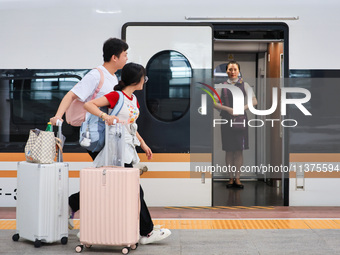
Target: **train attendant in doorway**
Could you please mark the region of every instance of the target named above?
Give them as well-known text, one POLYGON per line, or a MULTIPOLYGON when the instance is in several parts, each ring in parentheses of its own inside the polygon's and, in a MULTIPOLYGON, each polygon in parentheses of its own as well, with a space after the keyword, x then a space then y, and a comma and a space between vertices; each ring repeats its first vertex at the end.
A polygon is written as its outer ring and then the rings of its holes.
MULTIPOLYGON (((221 98, 223 105, 215 104, 215 108, 221 110, 221 118, 228 120, 228 125, 221 125, 222 143, 222 148, 226 153, 225 159, 226 161, 226 165, 231 167, 235 166, 236 172, 230 171, 230 180, 226 188, 234 187, 243 188, 243 185, 240 181, 240 169, 243 164, 243 150, 249 149, 248 140, 248 128, 247 124, 248 120, 245 113, 245 123, 244 128, 237 128, 235 124, 234 126, 229 125, 236 115, 233 112, 233 97, 231 93, 227 88, 222 88, 221 98)), ((231 61, 226 65, 226 70, 228 77, 226 84, 238 87, 243 93, 245 100, 244 110, 248 110, 247 99, 247 93, 252 90, 248 83, 243 81, 242 77, 239 77, 240 71, 240 65, 235 61, 231 61)), ((254 106, 258 104, 254 93, 253 92, 252 103, 254 106)))
MULTIPOLYGON (((137 126, 136 121, 139 115, 139 105, 135 95, 133 93, 137 90, 142 90, 147 81, 146 72, 143 66, 133 63, 128 63, 122 68, 121 81, 113 88, 116 90, 122 91, 124 96, 124 104, 117 116, 108 115, 100 110, 100 107, 105 107, 114 108, 119 98, 119 92, 114 91, 99 98, 87 102, 84 106, 87 111, 92 114, 98 116, 104 120, 108 125, 112 125, 114 120, 125 123, 125 146, 124 159, 125 167, 131 167, 139 162, 139 158, 135 148, 137 146, 141 146, 149 160, 152 158, 152 152, 137 131, 137 126)), ((169 229, 154 228, 152 220, 147 206, 144 200, 144 194, 142 189, 140 186, 140 200, 141 204, 140 217, 140 244, 147 244, 162 240, 170 235, 171 233, 169 229)))

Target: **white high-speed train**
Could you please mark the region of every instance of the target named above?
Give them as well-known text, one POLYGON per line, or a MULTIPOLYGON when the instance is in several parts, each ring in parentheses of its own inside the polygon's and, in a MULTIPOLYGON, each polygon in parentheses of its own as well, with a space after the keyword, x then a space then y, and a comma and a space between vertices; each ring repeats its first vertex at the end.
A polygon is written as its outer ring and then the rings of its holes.
MULTIPOLYGON (((14 1, 0 0, 0 120, 0 207, 16 206, 16 177, 17 161, 24 160, 23 150, 31 128, 45 128, 46 123, 55 112, 64 94, 91 69, 102 63, 102 46, 104 41, 111 37, 123 38, 129 44, 128 61, 139 63, 146 67, 149 81, 143 92, 137 94, 142 112, 138 121, 140 133, 154 152, 154 160, 148 161, 140 154, 142 162, 148 166, 148 172, 142 175, 141 182, 144 188, 148 205, 155 206, 282 205, 292 205, 339 206, 340 202, 337 195, 340 191, 340 134, 339 102, 340 52, 337 45, 340 40, 338 31, 340 3, 334 0, 316 1, 295 1, 243 0, 234 2, 222 1, 136 1, 83 0, 65 1, 18 0, 14 1), (224 165, 224 156, 220 140, 220 127, 213 129, 212 120, 220 117, 218 112, 212 108, 212 99, 208 96, 208 116, 202 116, 199 111, 203 83, 216 88, 226 79, 225 66, 232 59, 240 63, 242 78, 252 86, 259 103, 257 109, 269 109, 272 104, 272 88, 296 87, 308 89, 312 97, 304 106, 313 115, 305 116, 298 107, 291 106, 284 117, 278 110, 267 116, 255 116, 248 112, 248 118, 267 123, 259 127, 249 126, 250 149, 244 152, 245 171, 240 175, 246 185, 244 190, 235 191, 224 189, 228 175, 222 171, 209 173, 194 171, 209 166, 211 170, 224 165), (298 124, 293 128, 279 124, 286 119, 294 119, 298 124), (270 119, 276 119, 275 125, 271 126, 270 119), (269 172, 270 167, 281 170, 269 172)), ((79 170, 92 164, 90 158, 78 144, 78 129, 65 124, 62 129, 67 138, 64 159, 70 163, 70 194, 79 189, 79 170)))

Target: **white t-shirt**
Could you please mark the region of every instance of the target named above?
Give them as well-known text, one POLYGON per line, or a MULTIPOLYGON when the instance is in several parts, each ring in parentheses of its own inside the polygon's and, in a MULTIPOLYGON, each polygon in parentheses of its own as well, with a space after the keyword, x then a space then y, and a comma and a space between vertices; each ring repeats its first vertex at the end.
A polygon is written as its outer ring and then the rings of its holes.
MULTIPOLYGON (((79 100, 83 102, 87 102, 91 100, 93 95, 99 84, 100 80, 100 72, 96 69, 92 69, 89 73, 85 75, 81 81, 74 86, 71 90, 74 94, 78 96, 79 100)), ((104 77, 104 82, 100 90, 94 99, 99 98, 113 91, 114 90, 114 86, 118 84, 118 80, 116 76, 111 74, 103 65, 97 67, 103 71, 104 77)), ((86 118, 87 120, 90 114, 88 111, 86 114, 86 118)))
MULTIPOLYGON (((94 69, 84 76, 82 80, 71 89, 72 92, 78 96, 79 100, 83 102, 86 102, 90 101, 95 91, 99 84, 100 80, 100 74, 98 70, 94 69)), ((104 77, 104 82, 101 89, 100 90, 97 94, 95 98, 98 98, 103 96, 113 91, 114 86, 118 84, 118 80, 116 76, 111 74, 104 66, 97 66, 103 71, 104 77)))
POLYGON ((119 119, 127 124, 131 124, 135 122, 139 115, 139 110, 137 104, 136 96, 134 95, 132 95, 132 100, 130 99, 126 96, 124 96, 124 105, 121 110, 117 116, 119 119))

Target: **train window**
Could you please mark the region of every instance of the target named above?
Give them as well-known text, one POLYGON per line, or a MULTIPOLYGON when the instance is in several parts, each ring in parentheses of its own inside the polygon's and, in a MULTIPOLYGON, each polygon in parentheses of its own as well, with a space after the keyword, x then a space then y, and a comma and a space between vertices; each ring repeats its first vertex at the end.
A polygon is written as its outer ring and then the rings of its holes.
POLYGON ((30 79, 10 80, 10 97, 12 116, 11 116, 13 124, 23 124, 28 123, 35 124, 46 124, 46 120, 55 114, 56 109, 64 95, 80 80, 73 78, 69 78, 61 77, 55 78, 43 77, 45 78, 30 79))
POLYGON ((174 121, 181 118, 189 109, 190 101, 190 88, 192 73, 192 68, 187 58, 179 52, 173 51, 162 51, 153 56, 149 61, 146 68, 147 74, 149 79, 146 85, 145 92, 146 90, 146 102, 148 109, 153 116, 158 119, 164 121, 174 121))
MULTIPOLYGON (((44 130, 48 121, 55 113, 63 97, 89 70, 4 70, 0 76, 0 97, 5 105, 0 109, 1 115, 6 117, 0 123, 0 148, 6 148, 11 151, 18 151, 22 150, 22 146, 26 143, 30 129, 37 128, 44 130)), ((63 125, 63 133, 67 138, 65 146, 77 149, 79 136, 78 128, 67 125, 63 125)))

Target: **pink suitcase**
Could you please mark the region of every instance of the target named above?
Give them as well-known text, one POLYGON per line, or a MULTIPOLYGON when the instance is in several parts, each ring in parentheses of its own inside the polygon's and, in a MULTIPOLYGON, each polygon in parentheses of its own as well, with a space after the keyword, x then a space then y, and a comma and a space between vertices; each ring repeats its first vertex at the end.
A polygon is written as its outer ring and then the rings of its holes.
POLYGON ((126 246, 122 250, 122 254, 127 254, 132 249, 136 249, 138 245, 139 235, 139 215, 140 207, 139 194, 140 190, 139 183, 139 169, 135 168, 129 168, 109 166, 108 167, 92 168, 87 168, 80 171, 80 244, 75 248, 78 253, 82 251, 84 246, 89 248, 93 245, 126 246))

